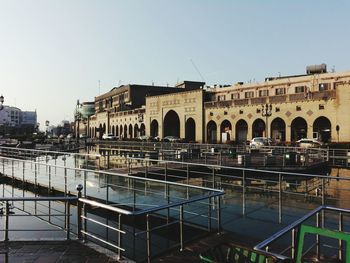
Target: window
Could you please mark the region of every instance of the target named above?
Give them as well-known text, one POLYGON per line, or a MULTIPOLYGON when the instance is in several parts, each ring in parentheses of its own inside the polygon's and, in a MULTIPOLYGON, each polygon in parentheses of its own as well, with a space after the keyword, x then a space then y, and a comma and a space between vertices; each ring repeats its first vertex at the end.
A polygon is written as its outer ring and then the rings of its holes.
POLYGON ((218 97, 218 101, 225 101, 225 95, 219 95, 218 97))
POLYGON ((276 88, 275 91, 275 95, 281 95, 285 94, 285 88, 276 88))
POLYGON ((304 93, 306 91, 306 87, 304 86, 296 86, 295 89, 295 93, 304 93))
POLYGON ((259 97, 265 97, 269 96, 269 91, 267 90, 259 90, 259 97))
POLYGON ((301 106, 296 106, 296 111, 301 111, 301 106))
POLYGON ((224 111, 224 115, 227 115, 229 113, 226 111, 224 111))
POLYGON ((238 93, 233 93, 232 95, 231 93, 231 98, 232 100, 237 99, 241 98, 240 97, 240 94, 238 93))
POLYGON ((239 114, 243 114, 243 110, 239 110, 239 114))
POLYGON ((279 107, 275 107, 275 112, 280 112, 280 108, 279 107))
POLYGON ((319 91, 323 91, 331 89, 330 88, 330 83, 320 83, 319 86, 319 91))
POLYGON ((324 110, 324 105, 323 104, 319 104, 319 110, 324 110))
POLYGON ((256 113, 261 113, 261 109, 256 109, 256 113))
POLYGON ((253 98, 254 96, 254 91, 247 91, 249 92, 245 92, 245 98, 253 98))
POLYGON ((213 116, 213 112, 210 112, 210 116, 213 116))

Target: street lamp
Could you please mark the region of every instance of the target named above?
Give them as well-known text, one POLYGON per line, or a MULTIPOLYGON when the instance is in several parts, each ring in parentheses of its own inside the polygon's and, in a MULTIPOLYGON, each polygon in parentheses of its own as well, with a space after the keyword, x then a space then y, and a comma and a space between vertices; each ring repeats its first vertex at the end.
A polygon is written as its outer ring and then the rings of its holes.
POLYGON ((75 124, 76 132, 76 140, 77 144, 79 144, 80 130, 79 132, 80 126, 79 128, 82 115, 81 117, 81 114, 80 109, 82 105, 82 103, 81 105, 78 99, 77 101, 75 115, 75 120, 76 126, 75 124))
POLYGON ((268 116, 269 118, 272 114, 272 106, 273 105, 265 103, 267 104, 263 105, 262 106, 262 116, 266 118, 265 127, 265 135, 268 139, 269 136, 268 135, 268 116))
POLYGON ((0 97, 0 110, 1 110, 5 107, 3 105, 4 101, 4 97, 2 94, 0 97))

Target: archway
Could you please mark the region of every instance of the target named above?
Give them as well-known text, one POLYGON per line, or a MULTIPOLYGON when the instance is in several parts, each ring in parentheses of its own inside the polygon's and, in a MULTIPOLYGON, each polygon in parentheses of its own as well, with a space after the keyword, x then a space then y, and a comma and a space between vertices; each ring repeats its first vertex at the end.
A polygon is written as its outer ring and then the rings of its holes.
POLYGON ((212 143, 216 143, 217 141, 217 127, 216 123, 212 120, 208 122, 207 127, 207 142, 212 143))
POLYGON ((271 137, 273 141, 280 142, 285 142, 286 140, 285 134, 286 130, 286 126, 284 120, 278 117, 271 122, 271 137))
POLYGON ((118 138, 119 136, 119 129, 117 125, 115 128, 115 134, 118 138))
POLYGON ((132 124, 129 124, 129 132, 128 130, 129 134, 128 134, 130 139, 133 138, 133 128, 132 124))
POLYGON ((99 126, 98 133, 99 131, 98 138, 101 139, 102 139, 103 131, 103 127, 101 123, 99 126))
POLYGON ((221 143, 225 143, 225 142, 230 140, 231 138, 232 126, 230 122, 231 121, 225 120, 221 123, 220 128, 220 139, 221 143))
POLYGON ((296 141, 303 138, 307 138, 307 124, 306 120, 301 117, 298 117, 294 119, 291 124, 291 141, 296 141))
POLYGON ((321 141, 326 143, 330 141, 331 139, 331 123, 329 119, 323 116, 321 116, 316 119, 313 124, 313 138, 315 138, 321 141))
POLYGON ((152 137, 156 137, 160 135, 158 135, 158 130, 159 128, 158 121, 154 119, 155 120, 152 120, 150 127, 150 134, 152 137))
POLYGON ((138 124, 135 124, 134 129, 134 138, 140 137, 139 136, 139 131, 138 124))
POLYGON ((265 128, 265 122, 261 119, 257 119, 253 122, 252 129, 252 136, 253 138, 258 137, 269 137, 266 135, 265 128))
POLYGON ((125 123, 124 127, 123 136, 125 138, 127 138, 128 135, 127 130, 127 126, 125 123))
POLYGON ((165 115, 163 125, 164 128, 163 131, 163 137, 169 136, 173 136, 180 137, 180 122, 178 114, 175 111, 171 110, 165 115))
POLYGON ((145 135, 145 126, 143 122, 140 126, 140 135, 143 136, 145 135))
POLYGON ((115 134, 115 126, 113 124, 111 131, 114 136, 115 134))
POLYGON ((245 143, 246 143, 247 139, 248 129, 248 125, 246 121, 242 119, 240 119, 236 124, 236 142, 245 143))
POLYGON ((119 134, 120 138, 123 138, 123 127, 124 126, 120 125, 119 130, 119 134))
POLYGON ((190 142, 194 142, 196 138, 195 139, 196 133, 196 127, 195 122, 193 118, 188 118, 185 124, 185 135, 186 141, 190 142))

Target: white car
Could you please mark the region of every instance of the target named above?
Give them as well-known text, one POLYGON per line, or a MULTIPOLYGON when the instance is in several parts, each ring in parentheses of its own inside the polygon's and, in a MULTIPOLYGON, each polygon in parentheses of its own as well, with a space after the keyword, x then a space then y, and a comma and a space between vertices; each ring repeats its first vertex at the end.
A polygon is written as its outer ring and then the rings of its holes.
POLYGON ((315 139, 310 139, 304 138, 302 139, 301 139, 297 141, 296 142, 298 146, 298 147, 303 148, 317 148, 321 146, 322 144, 318 141, 315 139))
POLYGON ((262 137, 257 137, 253 138, 250 142, 250 148, 253 149, 258 149, 264 146, 268 146, 271 145, 272 141, 270 138, 262 137))
POLYGON ((117 138, 118 137, 112 134, 103 134, 102 139, 105 140, 116 140, 117 138))

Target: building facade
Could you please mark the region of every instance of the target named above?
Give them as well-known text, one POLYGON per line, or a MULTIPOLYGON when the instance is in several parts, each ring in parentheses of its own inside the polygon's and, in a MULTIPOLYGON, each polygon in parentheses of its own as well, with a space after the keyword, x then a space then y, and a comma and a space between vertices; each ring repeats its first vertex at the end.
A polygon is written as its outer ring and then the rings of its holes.
POLYGON ((350 119, 347 114, 350 110, 350 72, 327 73, 325 65, 321 67, 308 68, 307 73, 303 75, 285 76, 266 78, 264 82, 258 83, 239 83, 232 85, 208 87, 202 82, 194 82, 186 81, 173 87, 159 87, 140 85, 128 85, 113 89, 109 92, 95 98, 95 107, 96 113, 89 118, 88 132, 89 137, 101 138, 103 133, 111 133, 122 138, 134 138, 144 134, 156 137, 163 138, 170 135, 184 138, 188 141, 219 143, 224 143, 228 141, 245 142, 255 137, 270 137, 277 142, 286 143, 294 142, 302 138, 316 138, 325 142, 350 142, 350 119))

